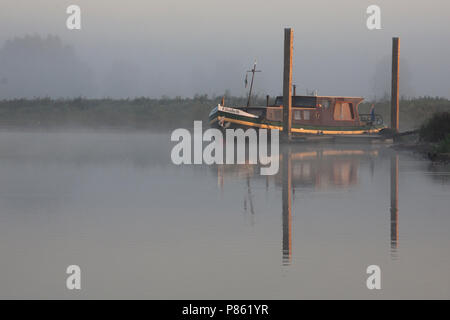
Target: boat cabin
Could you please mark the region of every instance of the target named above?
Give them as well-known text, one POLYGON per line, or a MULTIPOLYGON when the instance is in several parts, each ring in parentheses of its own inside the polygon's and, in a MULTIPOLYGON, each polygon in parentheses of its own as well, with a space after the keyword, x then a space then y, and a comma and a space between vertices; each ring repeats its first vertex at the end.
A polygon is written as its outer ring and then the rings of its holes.
MULTIPOLYGON (((292 96, 292 124, 334 126, 338 127, 345 126, 361 126, 358 111, 358 105, 365 99, 358 97, 344 97, 322 96, 292 96)), ((282 121, 283 107, 283 96, 277 96, 273 105, 267 106, 265 116, 268 121, 282 121)))
MULTIPOLYGON (((292 132, 298 135, 357 135, 376 134, 385 128, 381 116, 375 114, 373 107, 370 114, 359 114, 358 109, 359 105, 364 99, 360 97, 322 96, 293 96, 291 115, 292 132)), ((267 101, 266 106, 226 107, 220 104, 211 111, 209 115, 211 125, 216 123, 219 127, 227 128, 231 125, 238 127, 250 127, 274 129, 283 129, 283 97, 279 96, 274 99, 274 104, 269 104, 269 98, 267 101)))

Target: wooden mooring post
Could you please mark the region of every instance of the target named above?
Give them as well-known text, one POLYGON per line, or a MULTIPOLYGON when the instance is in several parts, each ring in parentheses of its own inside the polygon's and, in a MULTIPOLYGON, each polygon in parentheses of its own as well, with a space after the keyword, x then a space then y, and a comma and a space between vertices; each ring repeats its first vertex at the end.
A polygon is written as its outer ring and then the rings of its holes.
POLYGON ((289 142, 291 138, 291 134, 292 96, 292 67, 293 45, 293 29, 289 28, 285 28, 284 45, 284 58, 283 81, 283 121, 282 142, 289 142))
POLYGON ((400 39, 397 37, 393 37, 392 61, 392 78, 391 101, 391 129, 397 133, 399 132, 399 68, 400 46, 400 39))

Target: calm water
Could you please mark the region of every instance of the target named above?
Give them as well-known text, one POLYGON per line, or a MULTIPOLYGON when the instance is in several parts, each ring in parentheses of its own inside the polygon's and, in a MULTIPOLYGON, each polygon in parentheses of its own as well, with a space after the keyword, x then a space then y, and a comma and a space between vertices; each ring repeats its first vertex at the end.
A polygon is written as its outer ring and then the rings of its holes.
POLYGON ((253 166, 174 166, 170 161, 171 142, 169 134, 121 133, 39 133, 2 131, 0 135, 0 298, 222 298, 226 299, 373 298, 450 298, 450 167, 432 165, 427 161, 407 153, 396 153, 383 146, 299 146, 283 152, 279 175, 266 178, 253 166), (82 291, 75 292, 66 290, 66 267, 73 264, 80 265, 82 272, 82 291), (381 266, 382 291, 369 291, 366 287, 366 267, 373 264, 381 266), (292 201, 291 208, 281 200, 290 194, 292 201))

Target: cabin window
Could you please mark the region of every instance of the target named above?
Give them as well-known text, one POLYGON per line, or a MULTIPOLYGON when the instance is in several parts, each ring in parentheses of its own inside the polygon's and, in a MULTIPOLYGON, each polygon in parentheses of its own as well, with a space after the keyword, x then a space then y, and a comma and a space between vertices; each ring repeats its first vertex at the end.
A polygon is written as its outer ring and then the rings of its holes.
POLYGON ((294 120, 301 120, 301 111, 299 110, 295 110, 294 113, 294 120))
POLYGON ((323 100, 321 103, 322 107, 326 110, 329 109, 330 105, 330 101, 326 100, 323 100))
POLYGON ((303 116, 304 120, 310 120, 310 111, 303 111, 303 116))
POLYGON ((334 110, 334 117, 333 115, 334 120, 353 120, 354 116, 353 112, 352 105, 351 103, 343 102, 336 102, 334 110))
POLYGON ((277 121, 282 121, 283 116, 282 115, 282 109, 280 108, 268 108, 266 114, 266 116, 268 120, 277 121))

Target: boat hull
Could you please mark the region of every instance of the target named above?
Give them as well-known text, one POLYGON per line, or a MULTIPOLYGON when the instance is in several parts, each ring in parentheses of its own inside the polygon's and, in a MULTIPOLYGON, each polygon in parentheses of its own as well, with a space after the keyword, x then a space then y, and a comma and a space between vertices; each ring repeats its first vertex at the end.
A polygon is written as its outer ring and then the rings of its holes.
MULTIPOLYGON (((264 118, 256 116, 238 109, 223 107, 220 105, 212 110, 209 116, 209 121, 211 126, 223 129, 232 128, 251 128, 260 129, 283 130, 283 124, 279 121, 271 121, 264 118)), ((291 129, 293 135, 298 136, 340 136, 338 137, 350 136, 354 137, 359 136, 379 136, 381 131, 386 127, 381 125, 370 126, 366 125, 346 127, 342 126, 337 127, 329 126, 294 124, 293 122, 291 129)))

